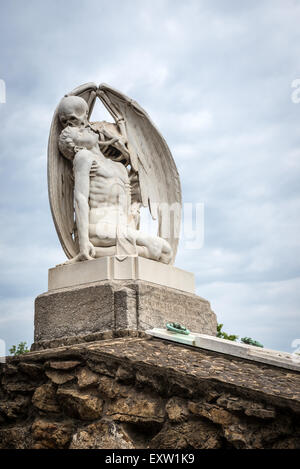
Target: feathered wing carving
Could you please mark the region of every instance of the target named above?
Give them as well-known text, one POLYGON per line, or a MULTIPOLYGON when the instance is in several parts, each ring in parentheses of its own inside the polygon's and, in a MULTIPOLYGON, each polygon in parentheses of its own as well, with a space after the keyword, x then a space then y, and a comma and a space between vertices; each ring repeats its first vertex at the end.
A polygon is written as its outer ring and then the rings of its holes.
MULTIPOLYGON (((127 143, 132 171, 132 187, 139 185, 141 202, 144 207, 149 207, 152 217, 158 220, 158 235, 169 242, 173 251, 172 263, 174 262, 178 243, 181 220, 181 190, 178 172, 170 151, 164 139, 147 114, 137 103, 118 91, 107 85, 103 84, 98 87, 93 83, 88 83, 75 89, 66 96, 75 95, 84 98, 89 106, 89 117, 91 114, 97 94, 101 100, 116 121, 117 129, 127 143)), ((53 118, 50 131, 48 149, 48 185, 50 205, 56 230, 62 246, 68 258, 73 258, 79 251, 74 214, 74 187, 72 163, 61 155, 58 148, 58 141, 62 128, 56 108, 53 118)), ((104 126, 110 132, 112 124, 105 124, 104 126)))
POLYGON ((173 251, 172 264, 175 258, 178 244, 181 219, 181 189, 179 175, 173 158, 166 142, 146 112, 134 101, 108 85, 100 84, 98 92, 99 97, 115 119, 123 136, 127 139, 131 166, 138 176, 142 203, 144 207, 149 206, 152 217, 158 220, 158 236, 162 237, 170 243, 173 251))
MULTIPOLYGON (((52 121, 49 138, 48 147, 48 186, 50 206, 56 230, 63 249, 68 258, 74 257, 79 251, 74 214, 74 187, 72 166, 72 162, 61 156, 58 147, 58 142, 59 136, 63 128, 59 120, 56 108, 52 121)), ((74 95, 79 96, 86 100, 89 106, 89 114, 91 114, 96 97, 97 85, 93 83, 88 83, 74 89, 65 96, 74 95)))

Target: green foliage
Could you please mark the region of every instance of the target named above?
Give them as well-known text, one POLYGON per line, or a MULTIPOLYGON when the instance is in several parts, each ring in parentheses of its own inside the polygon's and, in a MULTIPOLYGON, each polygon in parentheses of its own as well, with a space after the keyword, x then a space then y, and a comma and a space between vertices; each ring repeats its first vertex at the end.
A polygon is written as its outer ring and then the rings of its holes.
POLYGON ((241 342, 245 343, 246 344, 255 346, 263 348, 264 347, 260 342, 256 341, 253 339, 249 337, 243 337, 245 338, 241 338, 241 342))
POLYGON ((238 339, 238 335, 230 334, 230 335, 223 331, 222 332, 223 324, 218 324, 217 327, 217 337, 222 338, 227 340, 236 341, 238 339))
MULTIPOLYGON (((238 335, 232 334, 228 334, 222 330, 223 326, 223 324, 218 324, 217 327, 217 337, 224 339, 233 341, 237 341, 238 337, 238 335)), ((241 342, 246 344, 255 346, 263 348, 264 346, 259 342, 249 337, 243 337, 245 338, 241 338, 241 342)))
POLYGON ((27 347, 27 343, 25 342, 21 342, 17 345, 19 346, 13 345, 9 350, 10 354, 16 356, 16 355, 20 355, 26 353, 30 351, 27 347))

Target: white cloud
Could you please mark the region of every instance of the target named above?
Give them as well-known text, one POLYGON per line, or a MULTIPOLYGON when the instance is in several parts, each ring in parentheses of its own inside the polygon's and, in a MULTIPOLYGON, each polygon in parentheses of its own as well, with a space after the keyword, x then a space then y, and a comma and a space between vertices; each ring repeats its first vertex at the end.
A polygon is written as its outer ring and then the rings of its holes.
POLYGON ((241 337, 249 336, 263 343, 265 347, 292 352, 292 341, 300 337, 299 324, 299 310, 298 306, 300 299, 299 291, 300 283, 300 277, 286 281, 250 283, 217 282, 198 285, 197 290, 199 295, 210 299, 212 308, 218 316, 219 323, 224 323, 224 331, 237 334, 241 337))
POLYGON ((101 77, 101 82, 108 83, 115 87, 119 87, 122 83, 122 91, 126 94, 130 93, 135 87, 143 86, 156 89, 163 87, 168 77, 168 68, 165 63, 142 48, 137 46, 135 52, 129 52, 119 60, 114 63, 110 63, 104 67, 102 66, 96 71, 95 75, 101 77))

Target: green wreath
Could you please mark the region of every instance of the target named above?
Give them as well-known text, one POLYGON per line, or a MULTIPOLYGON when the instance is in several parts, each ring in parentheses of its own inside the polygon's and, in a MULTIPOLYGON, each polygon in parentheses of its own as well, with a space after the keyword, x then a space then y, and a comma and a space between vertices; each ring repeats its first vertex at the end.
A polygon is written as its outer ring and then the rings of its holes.
POLYGON ((179 333, 187 335, 190 334, 190 331, 184 326, 178 323, 172 322, 171 323, 167 323, 166 326, 167 329, 173 332, 179 333))

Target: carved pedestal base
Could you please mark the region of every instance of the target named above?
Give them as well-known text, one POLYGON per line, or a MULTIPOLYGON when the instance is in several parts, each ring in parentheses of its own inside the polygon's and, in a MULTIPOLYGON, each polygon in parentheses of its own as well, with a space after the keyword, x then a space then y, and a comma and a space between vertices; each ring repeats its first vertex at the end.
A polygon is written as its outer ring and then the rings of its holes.
POLYGON ((94 260, 61 265, 49 270, 48 281, 48 291, 53 290, 106 280, 142 280, 160 285, 187 292, 194 293, 195 287, 194 274, 176 267, 151 260, 141 257, 131 256, 121 259, 115 256, 98 258, 94 260))
POLYGON ((142 259, 134 259, 119 265, 114 260, 101 263, 103 269, 98 272, 98 278, 109 274, 113 279, 90 282, 91 278, 96 278, 95 269, 98 261, 90 261, 68 266, 62 266, 52 270, 59 269, 56 280, 61 282, 66 281, 75 282, 77 273, 80 284, 53 290, 53 283, 56 273, 50 270, 49 283, 49 291, 37 297, 35 303, 35 328, 33 349, 47 348, 126 335, 140 335, 143 331, 157 327, 164 328, 167 322, 179 322, 193 331, 216 336, 217 321, 208 301, 190 292, 166 286, 171 283, 179 285, 181 278, 183 287, 192 289, 193 284, 186 280, 193 275, 172 267, 142 259), (157 267, 157 277, 164 285, 156 284, 154 267, 157 267), (69 271, 69 277, 65 280, 60 269, 69 271), (152 274, 152 283, 140 278, 152 274))

